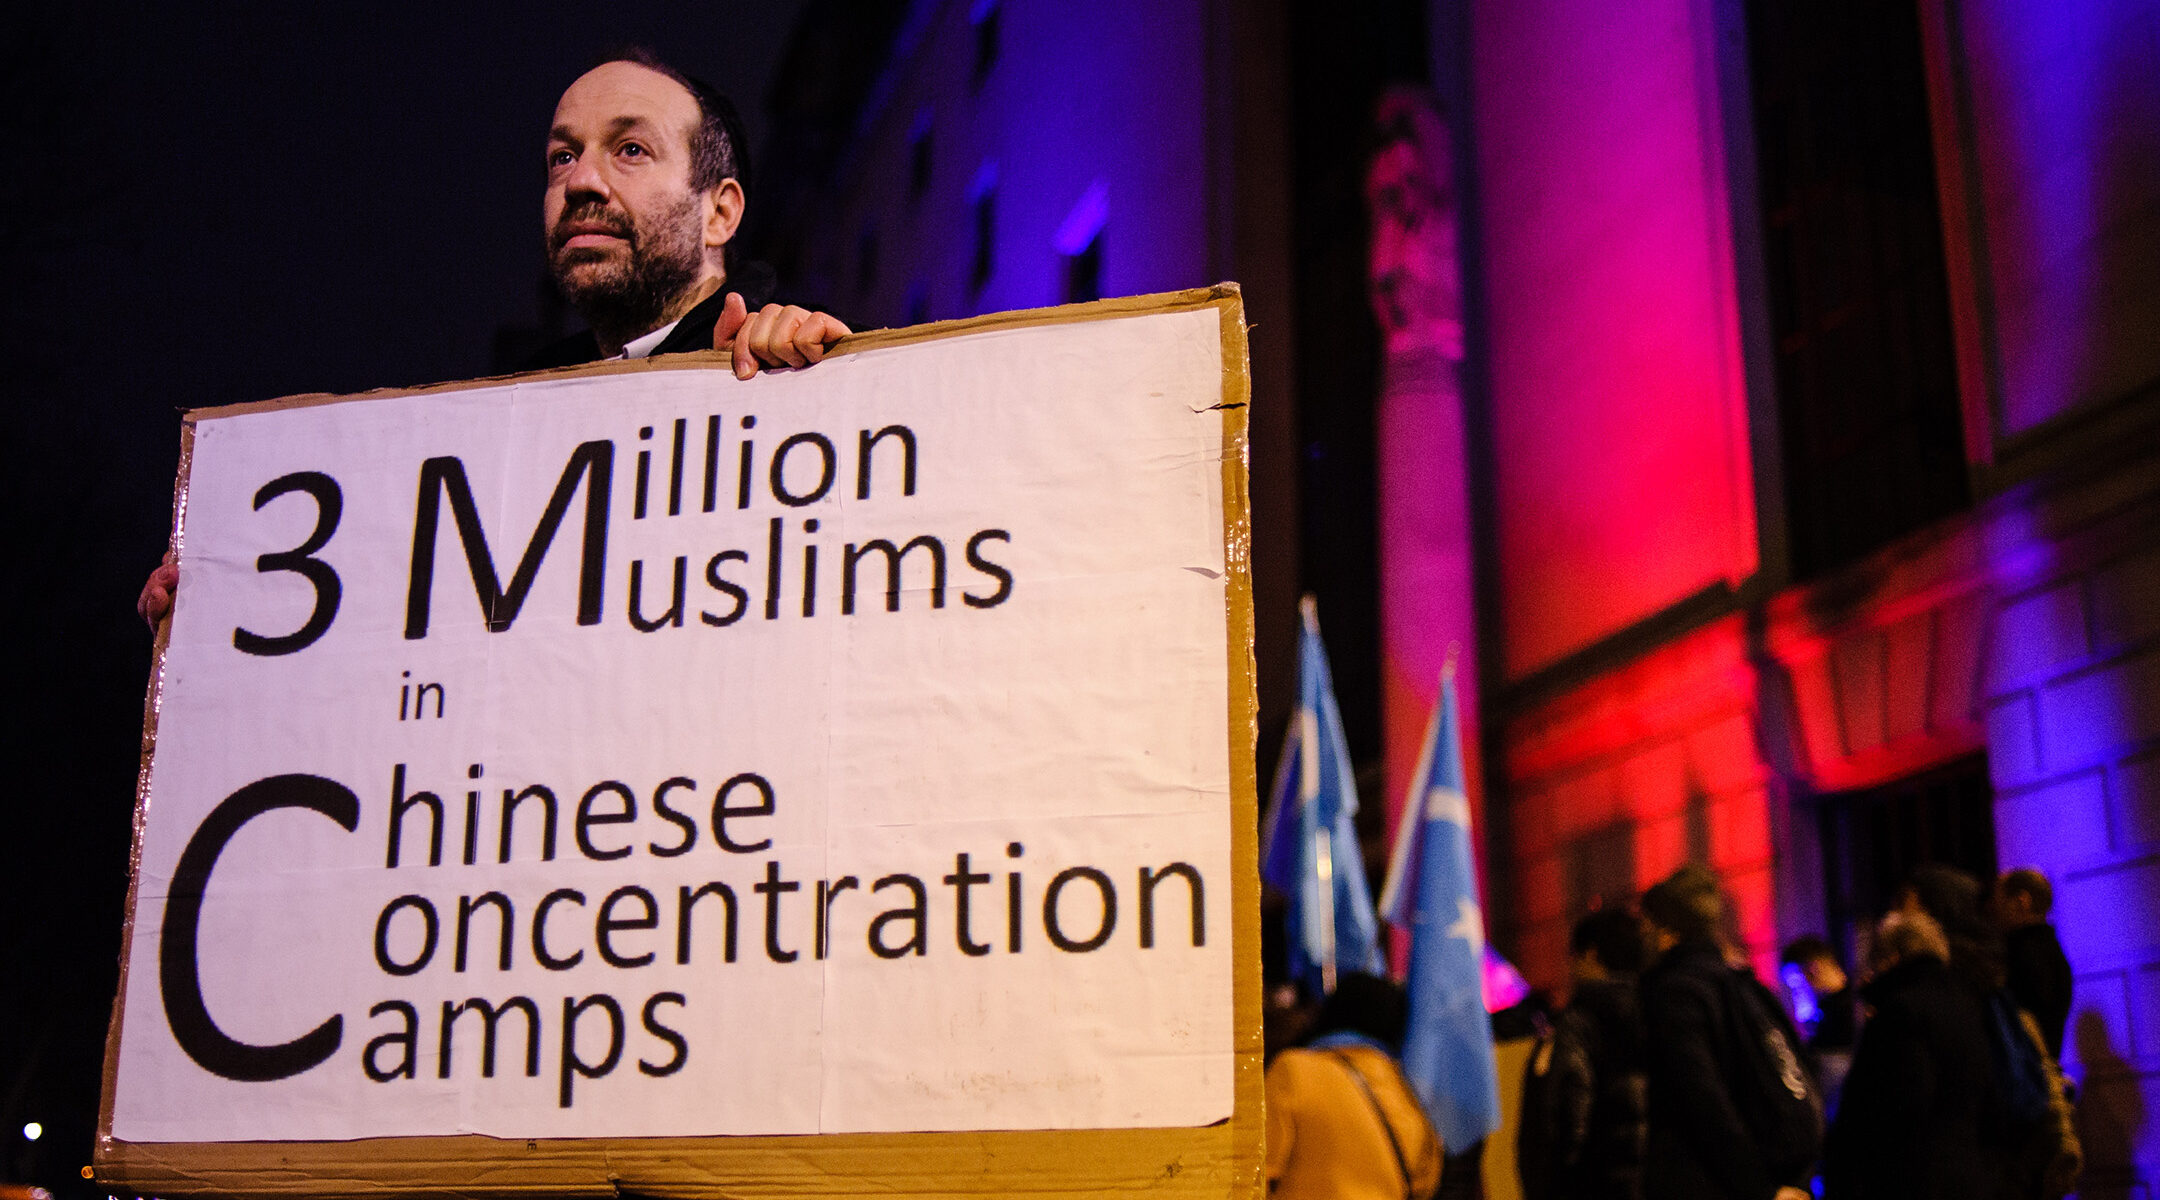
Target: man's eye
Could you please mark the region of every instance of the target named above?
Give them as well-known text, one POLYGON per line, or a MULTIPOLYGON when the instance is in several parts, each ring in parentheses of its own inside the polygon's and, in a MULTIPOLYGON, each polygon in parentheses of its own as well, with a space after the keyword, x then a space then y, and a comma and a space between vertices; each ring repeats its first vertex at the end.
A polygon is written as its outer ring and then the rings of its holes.
POLYGON ((639 143, 633 142, 626 142, 621 147, 619 152, 629 157, 643 157, 648 155, 648 150, 639 143))
POLYGON ((568 165, 575 160, 575 155, 567 149, 557 148, 549 152, 547 156, 547 162, 550 168, 568 165))

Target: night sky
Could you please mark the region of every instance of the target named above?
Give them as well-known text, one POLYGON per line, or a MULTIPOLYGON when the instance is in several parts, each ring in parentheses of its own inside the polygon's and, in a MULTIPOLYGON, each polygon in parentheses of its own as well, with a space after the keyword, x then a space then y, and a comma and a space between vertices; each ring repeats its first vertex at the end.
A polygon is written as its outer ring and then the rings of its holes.
POLYGON ((735 96, 758 140, 762 94, 801 3, 784 3, 447 5, 44 6, 0 18, 1 248, 9 267, 0 322, 5 342, 6 681, 15 698, 0 726, 6 761, 0 823, 0 1180, 84 1187, 104 1036, 115 984, 130 818, 151 642, 132 601, 167 539, 180 412, 198 406, 474 377, 488 372, 497 330, 538 321, 543 138, 555 97, 605 47, 641 41, 735 96), (25 1121, 45 1126, 39 1143, 22 1139, 25 1121))

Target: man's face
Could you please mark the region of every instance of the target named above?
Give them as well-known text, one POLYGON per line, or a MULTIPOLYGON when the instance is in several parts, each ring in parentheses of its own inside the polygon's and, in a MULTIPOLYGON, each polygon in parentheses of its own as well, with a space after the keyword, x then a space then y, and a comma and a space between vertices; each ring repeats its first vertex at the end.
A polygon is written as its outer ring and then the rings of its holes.
POLYGON ((546 243, 551 272, 564 293, 595 324, 635 325, 660 313, 689 292, 708 270, 705 239, 708 199, 692 189, 690 138, 701 117, 697 102, 685 88, 666 76, 633 63, 611 61, 580 77, 563 95, 556 110, 547 148, 548 180, 544 204, 546 243))
POLYGON ((1844 990, 1849 981, 1843 969, 1833 960, 1821 958, 1811 958, 1799 964, 1811 988, 1818 997, 1832 995, 1844 990))
POLYGON ((1650 959, 1655 960, 1680 942, 1680 937, 1673 932, 1659 925, 1654 921, 1646 919, 1644 925, 1645 940, 1650 959))
POLYGON ((1570 964, 1572 981, 1578 984, 1588 982, 1603 982, 1611 979, 1612 975, 1605 967, 1594 949, 1587 948, 1571 957, 1570 964))
POLYGON ((1990 898, 1991 914, 1998 928, 2008 931, 2042 921, 2031 898, 2023 892, 2005 888, 1998 884, 1990 898))

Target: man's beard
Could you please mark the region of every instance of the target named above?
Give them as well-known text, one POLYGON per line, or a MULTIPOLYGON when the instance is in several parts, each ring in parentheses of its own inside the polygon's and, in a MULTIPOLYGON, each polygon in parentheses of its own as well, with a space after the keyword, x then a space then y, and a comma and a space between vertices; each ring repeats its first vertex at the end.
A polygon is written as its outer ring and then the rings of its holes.
POLYGON ((705 259, 700 224, 696 219, 698 197, 691 192, 677 205, 649 221, 635 221, 594 201, 566 211, 548 237, 549 267, 557 286, 603 341, 619 345, 653 330, 680 313, 672 311, 686 299, 701 274, 705 259), (565 247, 565 229, 574 222, 603 223, 628 242, 630 253, 626 261, 609 250, 565 247))

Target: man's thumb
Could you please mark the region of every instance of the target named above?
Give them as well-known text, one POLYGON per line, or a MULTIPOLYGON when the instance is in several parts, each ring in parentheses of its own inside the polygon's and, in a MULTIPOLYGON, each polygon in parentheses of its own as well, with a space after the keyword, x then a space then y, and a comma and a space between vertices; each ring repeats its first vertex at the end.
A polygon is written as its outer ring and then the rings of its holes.
POLYGON ((723 308, 714 330, 713 347, 717 350, 728 350, 736 334, 748 319, 747 305, 740 293, 728 293, 723 308))

